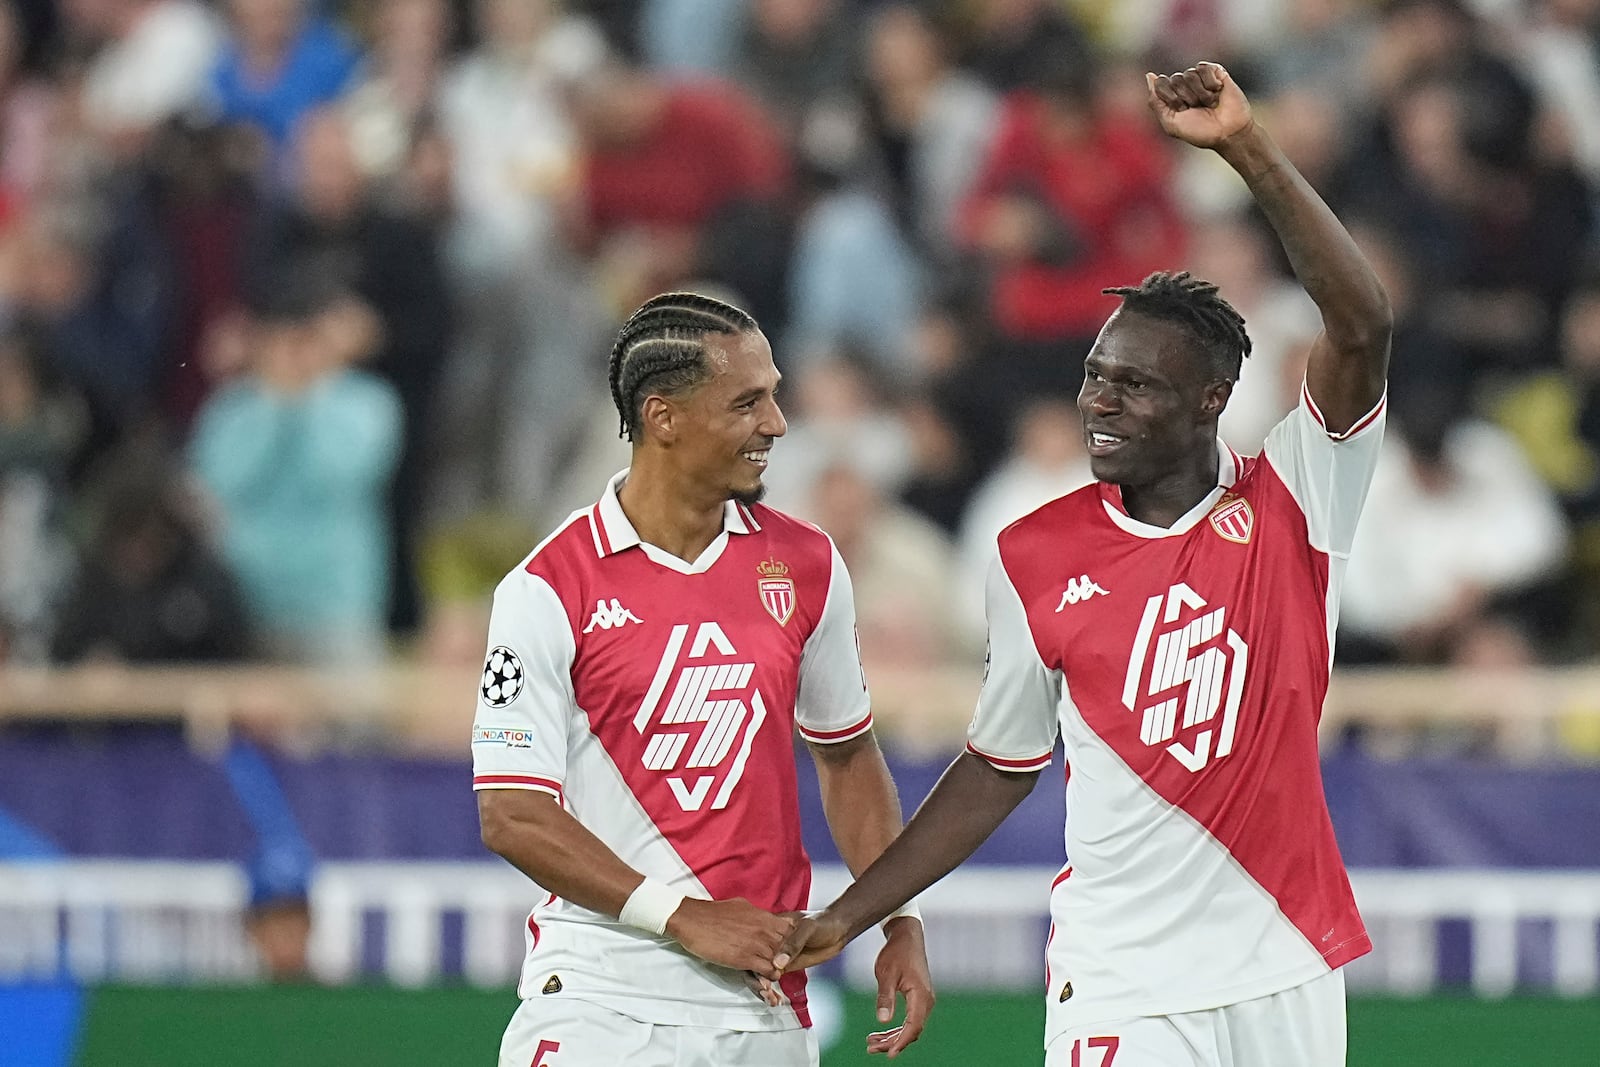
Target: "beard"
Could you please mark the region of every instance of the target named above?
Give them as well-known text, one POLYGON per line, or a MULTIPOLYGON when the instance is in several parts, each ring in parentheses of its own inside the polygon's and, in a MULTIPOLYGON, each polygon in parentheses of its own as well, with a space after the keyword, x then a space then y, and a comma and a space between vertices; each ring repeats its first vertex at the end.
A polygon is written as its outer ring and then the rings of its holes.
POLYGON ((767 486, 763 483, 758 483, 754 488, 746 490, 735 490, 729 495, 736 503, 749 507, 760 502, 765 496, 767 492, 767 486))

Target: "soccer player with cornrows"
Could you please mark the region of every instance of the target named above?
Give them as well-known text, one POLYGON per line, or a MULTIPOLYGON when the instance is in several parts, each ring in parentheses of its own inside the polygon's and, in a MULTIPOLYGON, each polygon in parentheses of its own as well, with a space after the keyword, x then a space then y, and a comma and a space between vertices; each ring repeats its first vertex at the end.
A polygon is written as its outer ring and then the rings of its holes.
POLYGON ((1045 1064, 1051 1067, 1337 1067, 1346 1061, 1343 965, 1371 949, 1335 841, 1318 770, 1317 725, 1329 678, 1341 579, 1382 436, 1391 315, 1386 295, 1350 235, 1255 120, 1245 96, 1222 66, 1204 62, 1177 74, 1147 77, 1150 108, 1168 135, 1218 153, 1244 180, 1322 316, 1299 405, 1271 432, 1259 457, 1241 457, 1219 441, 1216 426, 1250 345, 1241 319, 1212 286, 1181 273, 1107 291, 1122 298, 1087 356, 1079 406, 1096 483, 1046 505, 1002 531, 987 594, 990 660, 966 746, 894 844, 829 908, 796 924, 774 962, 791 970, 818 962, 968 857, 1033 787, 1059 736, 1066 756, 1066 865, 1051 885, 1045 1064))
MULTIPOLYGON (((793 736, 797 728, 815 759, 826 817, 842 858, 859 874, 902 828, 899 802, 876 740, 857 646, 851 583, 839 553, 824 532, 760 504, 769 450, 787 427, 774 395, 780 379, 766 338, 749 315, 726 303, 691 293, 668 293, 648 301, 623 325, 611 354, 610 386, 633 457, 592 507, 574 513, 503 580, 496 592, 473 735, 474 781, 485 843, 551 893, 531 914, 517 1010, 502 1041, 501 1067, 684 1064, 807 1067, 818 1062, 801 972, 780 976, 771 961, 809 896, 810 865, 801 840, 793 736)), ((904 1025, 867 1038, 869 1050, 894 1054, 917 1039, 933 1000, 919 917, 906 908, 885 923, 886 942, 878 961, 880 1009, 906 998, 904 1025)))

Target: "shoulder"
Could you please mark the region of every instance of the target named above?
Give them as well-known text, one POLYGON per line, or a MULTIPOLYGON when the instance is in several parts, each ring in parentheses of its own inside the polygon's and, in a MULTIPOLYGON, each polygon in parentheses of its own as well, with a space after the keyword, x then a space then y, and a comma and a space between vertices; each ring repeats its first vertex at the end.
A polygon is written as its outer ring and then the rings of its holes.
POLYGON ((797 558, 789 561, 830 567, 836 550, 830 536, 815 524, 765 505, 758 504, 742 509, 754 530, 763 551, 790 555, 797 558))
POLYGON ((1101 513, 1100 482, 1092 483, 1050 501, 1011 523, 999 535, 1002 553, 1028 549, 1044 542, 1058 542, 1064 530, 1082 526, 1101 513))
POLYGON ((588 573, 600 558, 598 539, 593 523, 592 508, 575 510, 548 535, 514 568, 502 580, 496 594, 505 589, 526 584, 530 578, 540 580, 557 591, 588 573))

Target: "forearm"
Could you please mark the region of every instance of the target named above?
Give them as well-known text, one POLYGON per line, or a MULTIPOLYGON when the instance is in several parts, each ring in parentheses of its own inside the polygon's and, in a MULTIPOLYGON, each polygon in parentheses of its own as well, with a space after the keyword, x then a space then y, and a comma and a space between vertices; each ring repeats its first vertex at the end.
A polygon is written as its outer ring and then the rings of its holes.
POLYGON ((1263 128, 1253 124, 1219 144, 1215 150, 1240 174, 1280 240, 1297 277, 1320 311, 1328 338, 1340 351, 1368 350, 1387 339, 1391 318, 1388 300, 1379 279, 1347 230, 1263 128))
POLYGON ((518 804, 515 812, 497 810, 487 791, 479 794, 480 820, 485 844, 549 892, 589 910, 612 916, 619 915, 625 902, 643 880, 643 875, 629 866, 554 800, 518 804))
POLYGON ((835 845, 853 876, 858 876, 879 857, 901 831, 903 822, 898 795, 880 750, 869 734, 863 744, 844 742, 852 751, 837 754, 828 746, 812 745, 817 767, 824 810, 835 845))
POLYGON ((963 754, 954 761, 905 828, 859 878, 829 908, 847 927, 851 939, 877 923, 956 867, 976 850, 1031 791, 1039 775, 1001 772, 971 754, 963 754))

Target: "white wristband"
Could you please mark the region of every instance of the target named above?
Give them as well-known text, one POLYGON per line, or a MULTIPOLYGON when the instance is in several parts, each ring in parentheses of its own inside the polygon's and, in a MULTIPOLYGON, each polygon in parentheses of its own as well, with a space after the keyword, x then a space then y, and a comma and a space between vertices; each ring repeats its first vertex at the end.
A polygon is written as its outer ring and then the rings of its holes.
POLYGON ((895 919, 902 917, 912 917, 917 919, 919 923, 922 922, 922 916, 914 898, 885 918, 883 925, 895 919))
POLYGON ((669 920, 685 898, 685 894, 674 889, 662 882, 646 877, 632 893, 623 906, 619 915, 619 921, 658 936, 664 935, 669 920))

